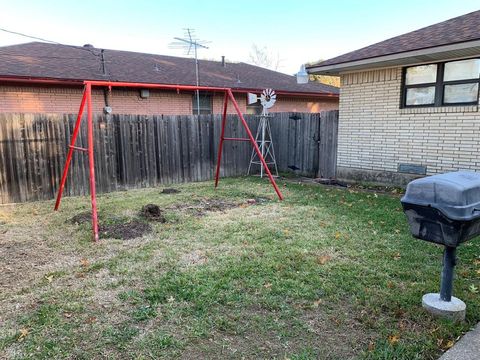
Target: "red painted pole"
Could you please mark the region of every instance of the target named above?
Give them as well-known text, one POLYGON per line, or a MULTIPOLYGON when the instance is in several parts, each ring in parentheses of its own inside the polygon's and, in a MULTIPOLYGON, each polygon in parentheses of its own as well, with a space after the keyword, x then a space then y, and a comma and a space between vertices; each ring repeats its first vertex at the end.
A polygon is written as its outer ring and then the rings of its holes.
POLYGON ((225 139, 224 137, 226 121, 228 103, 228 99, 229 95, 228 91, 225 91, 224 102, 223 113, 222 117, 221 132, 219 147, 218 152, 217 163, 215 181, 215 188, 217 188, 219 179, 221 161, 223 148, 223 144, 225 139))
POLYGON ((58 210, 62 196, 69 168, 75 147, 76 138, 77 138, 84 109, 86 98, 86 92, 84 87, 83 95, 80 106, 75 125, 73 133, 71 138, 70 145, 60 184, 58 191, 55 205, 54 210, 58 210))
MULTIPOLYGON (((259 158, 261 162, 264 167, 268 177, 278 196, 280 200, 283 200, 283 196, 280 191, 263 157, 253 136, 245 120, 235 99, 231 90, 229 88, 228 94, 239 117, 247 133, 247 135, 259 158)), ((222 138, 223 140, 223 133, 222 138)))
POLYGON ((86 86, 87 108, 88 135, 88 148, 90 189, 92 209, 92 223, 94 238, 95 243, 99 240, 98 225, 98 221, 96 201, 95 177, 94 162, 93 127, 92 111, 91 90, 91 84, 87 82, 86 86))

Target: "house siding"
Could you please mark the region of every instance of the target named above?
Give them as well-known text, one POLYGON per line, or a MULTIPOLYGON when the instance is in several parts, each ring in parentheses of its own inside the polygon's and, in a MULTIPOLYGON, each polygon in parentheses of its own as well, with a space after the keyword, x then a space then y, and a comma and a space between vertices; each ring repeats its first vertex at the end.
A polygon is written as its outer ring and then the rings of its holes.
MULTIPOLYGON (((82 96, 82 89, 77 87, 27 86, 0 85, 0 112, 5 113, 77 113, 82 96)), ((192 115, 192 92, 183 92, 151 90, 149 98, 145 99, 140 98, 138 90, 130 90, 112 89, 109 99, 109 104, 112 108, 114 113, 152 115, 158 114, 171 115, 192 115)), ((278 95, 278 101, 270 112, 316 112, 326 110, 338 109, 338 98, 323 100, 312 97, 285 97, 278 95)), ((92 103, 94 112, 102 112, 105 105, 103 89, 92 89, 92 103)), ((223 94, 214 94, 213 99, 213 113, 219 113, 223 112, 223 94)), ((246 94, 240 93, 235 95, 237 101, 242 112, 246 112, 246 94)), ((229 104, 228 113, 234 113, 235 109, 229 104)))
POLYGON ((337 176, 342 180, 369 181, 402 185, 418 175, 399 173, 398 168, 399 164, 414 164, 426 167, 426 175, 459 170, 480 170, 480 114, 477 106, 417 108, 400 109, 400 98, 402 69, 399 67, 354 73, 342 74, 339 109, 338 172, 337 176))

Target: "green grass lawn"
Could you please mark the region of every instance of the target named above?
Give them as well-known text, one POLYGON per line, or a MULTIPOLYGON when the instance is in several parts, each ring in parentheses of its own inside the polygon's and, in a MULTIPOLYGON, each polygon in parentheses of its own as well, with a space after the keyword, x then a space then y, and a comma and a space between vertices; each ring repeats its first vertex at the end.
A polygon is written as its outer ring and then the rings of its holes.
POLYGON ((141 207, 149 203, 158 204, 164 211, 166 223, 150 222, 152 231, 144 236, 127 240, 104 238, 97 244, 91 243, 91 223, 74 224, 68 219, 89 209, 88 197, 64 198, 60 211, 54 214, 52 201, 0 207, 0 358, 71 359, 172 359, 265 359, 435 359, 480 319, 480 244, 477 238, 459 248, 454 293, 467 304, 467 320, 461 325, 430 317, 420 306, 423 293, 438 291, 443 248, 411 238, 398 194, 382 194, 280 181, 285 200, 279 203, 267 182, 254 178, 222 179, 219 189, 215 191, 211 182, 177 185, 178 194, 161 194, 161 188, 125 191, 98 196, 101 224, 114 225, 138 219, 141 207), (252 204, 245 200, 259 197, 269 198, 252 204))

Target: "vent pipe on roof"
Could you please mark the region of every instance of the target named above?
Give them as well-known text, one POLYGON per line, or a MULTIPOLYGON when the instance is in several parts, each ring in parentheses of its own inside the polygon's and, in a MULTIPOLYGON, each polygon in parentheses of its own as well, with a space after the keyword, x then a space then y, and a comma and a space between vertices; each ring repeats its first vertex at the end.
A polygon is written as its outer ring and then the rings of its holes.
POLYGON ((225 56, 221 56, 221 61, 222 67, 226 67, 225 56))

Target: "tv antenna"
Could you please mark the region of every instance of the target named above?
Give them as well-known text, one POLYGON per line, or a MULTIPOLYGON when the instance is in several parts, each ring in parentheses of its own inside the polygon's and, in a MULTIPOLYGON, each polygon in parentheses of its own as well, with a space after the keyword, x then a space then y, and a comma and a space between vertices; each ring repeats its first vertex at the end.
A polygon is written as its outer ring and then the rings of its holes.
MULTIPOLYGON (((206 41, 202 41, 197 39, 194 34, 195 30, 190 28, 186 28, 184 38, 174 37, 177 41, 170 43, 170 48, 175 49, 181 49, 185 50, 185 54, 188 55, 194 54, 195 62, 195 66, 196 86, 199 86, 199 71, 198 58, 197 54, 198 48, 208 49, 209 48, 203 44, 209 43, 206 41)), ((197 115, 200 115, 200 103, 199 90, 196 90, 197 115)))

